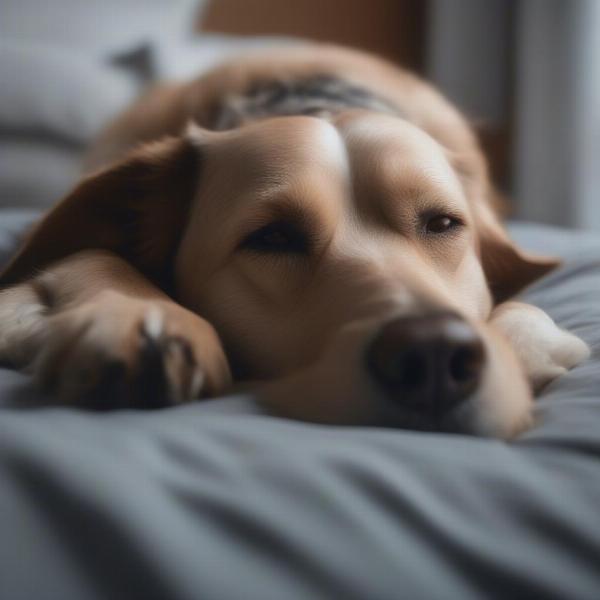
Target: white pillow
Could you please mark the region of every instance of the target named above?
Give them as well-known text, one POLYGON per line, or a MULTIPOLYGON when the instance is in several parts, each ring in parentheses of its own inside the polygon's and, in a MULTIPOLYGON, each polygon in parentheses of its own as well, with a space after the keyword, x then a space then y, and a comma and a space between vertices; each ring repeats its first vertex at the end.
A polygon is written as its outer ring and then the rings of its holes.
POLYGON ((3 41, 0 46, 0 140, 2 159, 0 163, 0 206, 45 206, 58 200, 73 184, 80 174, 81 155, 85 147, 111 117, 123 109, 137 96, 139 89, 137 81, 121 69, 93 57, 57 47, 38 45, 23 45, 17 42, 3 41))
POLYGON ((65 142, 85 145, 111 117, 124 108, 135 98, 139 91, 137 82, 120 69, 90 57, 59 48, 40 45, 25 45, 15 42, 0 42, 0 129, 9 132, 59 138, 65 142))
POLYGON ((145 42, 183 36, 190 32, 206 0, 1 0, 0 40, 17 40, 26 43, 62 46, 95 56, 107 57, 122 53, 145 42))
POLYGON ((150 60, 155 70, 155 76, 161 79, 186 79, 195 77, 224 61, 237 55, 243 55, 256 51, 272 48, 276 49, 282 46, 303 44, 307 42, 299 38, 276 36, 265 36, 247 37, 219 34, 205 34, 190 39, 176 40, 170 40, 153 45, 150 50, 151 56, 150 60))

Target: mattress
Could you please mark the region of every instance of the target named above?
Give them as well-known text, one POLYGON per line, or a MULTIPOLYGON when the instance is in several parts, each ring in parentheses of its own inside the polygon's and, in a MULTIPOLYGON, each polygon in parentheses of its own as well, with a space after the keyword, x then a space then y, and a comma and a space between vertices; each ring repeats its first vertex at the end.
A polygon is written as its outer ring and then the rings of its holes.
MULTIPOLYGON (((511 227, 512 234, 528 249, 564 256, 565 265, 526 292, 524 298, 544 308, 562 325, 582 336, 593 348, 592 358, 546 388, 537 400, 537 426, 511 443, 465 436, 371 428, 321 426, 289 421, 264 414, 251 396, 235 396, 156 411, 119 411, 100 414, 67 408, 42 408, 27 376, 5 369, 0 372, 0 598, 17 599, 266 599, 517 598, 599 598, 600 578, 600 240, 579 233, 523 224, 511 227)), ((0 212, 0 260, 4 260, 32 213, 0 212)))

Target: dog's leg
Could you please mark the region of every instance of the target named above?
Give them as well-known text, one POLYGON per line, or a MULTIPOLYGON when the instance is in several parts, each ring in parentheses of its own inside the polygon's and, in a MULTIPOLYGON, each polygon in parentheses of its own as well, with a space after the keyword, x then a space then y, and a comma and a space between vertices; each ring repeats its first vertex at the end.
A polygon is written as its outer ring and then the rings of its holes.
POLYGON ((47 308, 33 285, 28 283, 5 289, 0 291, 0 363, 6 363, 20 367, 25 367, 31 362, 43 334, 47 308))
POLYGON ((544 311, 534 306, 514 301, 510 301, 499 305, 492 313, 490 323, 498 329, 510 343, 519 360, 534 391, 538 391, 545 385, 586 359, 591 354, 588 346, 578 337, 558 327, 544 311))
POLYGON ((28 282, 0 291, 0 360, 31 371, 40 383, 64 402, 88 402, 100 408, 115 406, 154 406, 180 402, 221 391, 231 383, 231 376, 219 338, 210 323, 176 303, 123 260, 107 252, 87 251, 62 260, 28 282))

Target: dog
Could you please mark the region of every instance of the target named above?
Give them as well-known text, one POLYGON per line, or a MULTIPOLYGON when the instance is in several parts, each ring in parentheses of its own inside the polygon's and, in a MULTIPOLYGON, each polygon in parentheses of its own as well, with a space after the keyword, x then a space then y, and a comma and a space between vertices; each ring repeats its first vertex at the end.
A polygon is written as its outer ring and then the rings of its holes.
POLYGON ((271 412, 287 417, 327 424, 373 425, 510 438, 531 426, 533 393, 589 356, 588 347, 575 336, 558 328, 542 310, 511 300, 518 292, 559 265, 557 259, 527 254, 511 241, 501 225, 484 158, 468 122, 437 90, 414 75, 371 55, 330 45, 309 44, 236 58, 193 81, 159 86, 143 96, 101 134, 88 155, 87 176, 39 222, 0 277, 0 359, 28 370, 60 402, 100 408, 165 406, 224 393, 245 382, 271 412))

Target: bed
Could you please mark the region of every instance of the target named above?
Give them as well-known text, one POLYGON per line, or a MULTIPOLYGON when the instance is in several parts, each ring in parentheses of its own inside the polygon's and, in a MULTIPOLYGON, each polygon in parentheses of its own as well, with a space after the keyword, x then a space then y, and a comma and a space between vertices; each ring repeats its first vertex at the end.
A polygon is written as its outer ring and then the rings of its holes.
MULTIPOLYGON (((0 597, 9 599, 166 598, 174 599, 275 598, 463 598, 477 597, 598 598, 600 583, 600 240, 577 233, 530 225, 514 225, 511 233, 529 249, 557 252, 567 260, 565 266, 530 289, 524 298, 544 308, 562 325, 581 335, 593 348, 593 357, 544 390, 537 402, 537 426, 511 443, 455 435, 309 425, 266 416, 250 396, 229 397, 161 411, 127 411, 99 414, 72 409, 35 407, 43 401, 26 376, 5 369, 0 371, 0 597)), ((0 212, 0 245, 3 259, 25 225, 34 217, 30 212, 0 212)))
MULTIPOLYGON (((48 408, 26 375, 0 368, 0 598, 13 600, 126 599, 393 599, 546 598, 595 599, 600 597, 600 240, 581 233, 524 224, 512 224, 510 233, 527 248, 564 257, 566 265, 527 291, 524 298, 548 311, 558 322, 584 338, 593 348, 592 358, 544 390, 537 402, 537 426, 511 443, 456 435, 360 428, 318 426, 283 420, 265 414, 251 396, 232 396, 165 410, 93 413, 71 408, 48 408)), ((120 61, 98 60, 98 50, 79 55, 23 46, 3 39, 0 74, 13 85, 0 87, 0 134, 7 161, 0 169, 0 263, 4 262, 41 209, 67 189, 76 176, 82 148, 106 118, 128 103, 144 83, 141 70, 132 75, 131 64, 147 64, 147 46, 120 54, 120 61), (44 103, 31 81, 43 82, 44 103), (36 78, 36 73, 54 73, 53 77, 36 78)), ((186 67, 182 47, 170 45, 154 55, 156 65, 186 67)), ((208 64, 230 43, 219 38, 192 52, 208 64)))

